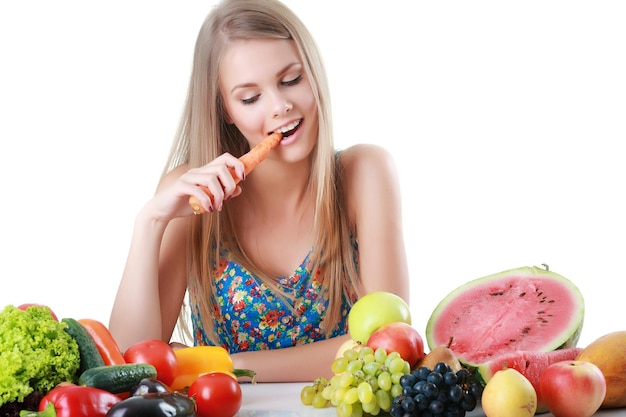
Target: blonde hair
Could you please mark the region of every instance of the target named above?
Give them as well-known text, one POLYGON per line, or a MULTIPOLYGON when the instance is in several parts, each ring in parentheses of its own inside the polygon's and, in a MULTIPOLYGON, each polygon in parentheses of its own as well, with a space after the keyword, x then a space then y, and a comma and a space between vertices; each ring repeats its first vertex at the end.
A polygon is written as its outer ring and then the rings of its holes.
MULTIPOLYGON (((313 225, 315 237, 312 255, 312 271, 320 267, 323 293, 329 300, 322 324, 322 331, 329 335, 339 320, 343 294, 349 302, 362 293, 357 269, 341 186, 340 172, 336 168, 328 85, 322 59, 314 40, 302 21, 288 8, 277 0, 224 0, 209 13, 200 30, 195 46, 193 67, 185 105, 179 129, 165 168, 166 172, 184 163, 192 167, 203 166, 224 152, 239 156, 248 151, 248 143, 237 129, 225 121, 222 100, 219 90, 219 74, 220 60, 230 42, 245 39, 289 39, 295 42, 317 104, 319 126, 317 144, 311 156, 310 190, 314 195, 315 212, 313 225)), ((266 275, 250 261, 238 243, 237 233, 231 213, 226 204, 222 212, 201 216, 193 216, 190 220, 188 286, 197 288, 198 299, 189 301, 197 303, 207 335, 218 345, 211 316, 217 307, 214 297, 214 276, 222 244, 227 244, 233 257, 247 269, 259 276, 263 283, 280 294, 272 277, 266 275)))

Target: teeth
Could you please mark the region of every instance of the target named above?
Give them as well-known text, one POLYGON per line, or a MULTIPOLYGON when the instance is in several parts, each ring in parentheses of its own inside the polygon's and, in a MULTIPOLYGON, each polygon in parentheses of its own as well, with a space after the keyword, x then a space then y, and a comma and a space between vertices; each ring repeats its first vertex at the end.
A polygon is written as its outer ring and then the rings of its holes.
POLYGON ((279 129, 278 131, 282 133, 285 133, 296 128, 301 122, 299 119, 298 121, 296 121, 279 129))

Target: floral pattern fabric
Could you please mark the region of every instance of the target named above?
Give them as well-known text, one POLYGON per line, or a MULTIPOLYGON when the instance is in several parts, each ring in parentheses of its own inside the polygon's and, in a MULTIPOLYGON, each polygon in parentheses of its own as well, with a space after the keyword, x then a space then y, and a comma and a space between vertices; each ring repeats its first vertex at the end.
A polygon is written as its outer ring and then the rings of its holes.
MULTIPOLYGON (((314 274, 309 271, 310 253, 292 275, 278 279, 278 289, 294 297, 286 298, 274 293, 257 277, 230 259, 228 251, 224 251, 221 263, 215 275, 216 298, 219 310, 214 312, 215 328, 221 345, 231 353, 282 348, 318 341, 327 338, 320 328, 321 320, 328 304, 327 294, 321 294, 321 284, 318 278, 319 270, 314 274)), ((196 301, 199 294, 190 287, 191 319, 195 345, 211 344, 200 319, 196 301)), ((347 333, 347 318, 350 306, 344 295, 340 321, 332 333, 331 337, 347 333)))

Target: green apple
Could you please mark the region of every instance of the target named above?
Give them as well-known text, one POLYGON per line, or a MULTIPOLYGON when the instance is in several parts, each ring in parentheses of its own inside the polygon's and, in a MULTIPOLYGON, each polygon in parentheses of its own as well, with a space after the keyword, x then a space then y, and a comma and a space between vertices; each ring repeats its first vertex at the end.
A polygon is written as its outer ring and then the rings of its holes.
POLYGON ((389 323, 400 322, 411 324, 411 317, 408 304, 398 295, 384 291, 377 291, 366 294, 355 302, 350 311, 348 317, 349 334, 351 339, 364 345, 366 344, 371 334, 384 325, 389 323))

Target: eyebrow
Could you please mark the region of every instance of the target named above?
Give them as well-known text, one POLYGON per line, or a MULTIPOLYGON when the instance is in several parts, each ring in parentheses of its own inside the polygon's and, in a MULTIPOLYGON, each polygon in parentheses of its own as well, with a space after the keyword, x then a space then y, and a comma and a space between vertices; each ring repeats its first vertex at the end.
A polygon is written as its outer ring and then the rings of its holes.
MULTIPOLYGON (((302 64, 299 62, 294 62, 289 64, 288 64, 283 68, 276 73, 277 76, 283 75, 285 73, 293 67, 297 66, 302 64)), ((255 87, 257 85, 254 83, 248 82, 250 83, 244 83, 236 85, 230 90, 231 95, 235 90, 243 88, 255 87)))

